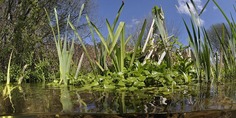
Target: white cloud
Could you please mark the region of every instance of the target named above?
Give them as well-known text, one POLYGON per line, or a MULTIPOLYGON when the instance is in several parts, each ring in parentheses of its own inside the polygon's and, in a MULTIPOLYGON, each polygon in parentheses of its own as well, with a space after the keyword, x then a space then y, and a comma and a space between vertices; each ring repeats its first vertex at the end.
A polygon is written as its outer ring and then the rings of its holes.
MULTIPOLYGON (((193 14, 197 19, 196 23, 200 26, 204 24, 204 20, 199 17, 198 14, 194 8, 195 7, 191 4, 190 0, 178 0, 178 5, 176 7, 179 13, 181 14, 185 14, 191 16, 191 13, 189 12, 191 11, 193 14), (189 11, 189 10, 186 3, 188 3, 190 9, 191 10, 189 11)), ((194 0, 195 5, 197 10, 201 10, 203 9, 203 5, 201 0, 194 0)))
POLYGON ((132 24, 135 24, 136 25, 140 23, 140 20, 136 19, 132 19, 132 24))
POLYGON ((131 20, 131 23, 126 25, 127 28, 131 28, 136 26, 140 24, 142 22, 139 20, 134 18, 134 19, 131 20))

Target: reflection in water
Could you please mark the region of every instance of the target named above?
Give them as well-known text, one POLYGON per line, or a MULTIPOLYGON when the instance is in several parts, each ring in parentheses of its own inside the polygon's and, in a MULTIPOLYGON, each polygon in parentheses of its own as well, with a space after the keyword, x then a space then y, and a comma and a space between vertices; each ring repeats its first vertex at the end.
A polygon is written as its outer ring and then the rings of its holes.
POLYGON ((61 90, 60 101, 62 105, 62 112, 67 113, 71 113, 73 108, 73 103, 72 105, 70 94, 67 87, 65 86, 60 87, 61 90))
POLYGON ((24 84, 21 86, 6 85, 5 87, 1 86, 0 91, 4 91, 0 95, 0 116, 14 113, 15 114, 67 114, 74 113, 72 114, 87 113, 104 113, 115 114, 138 113, 150 113, 154 114, 171 113, 179 113, 196 111, 217 110, 236 110, 235 102, 236 100, 235 85, 231 86, 227 85, 218 85, 213 88, 209 88, 209 86, 202 87, 201 91, 197 91, 197 87, 192 87, 193 91, 190 90, 182 92, 182 91, 166 96, 158 94, 158 92, 153 92, 141 90, 133 92, 119 91, 110 92, 104 91, 97 92, 85 91, 81 91, 74 87, 55 87, 43 86, 40 84, 24 84))
POLYGON ((76 93, 77 97, 77 101, 79 104, 79 108, 78 112, 87 112, 87 106, 88 108, 87 104, 82 100, 84 99, 81 99, 80 95, 77 91, 76 93))
POLYGON ((8 112, 9 110, 9 109, 13 109, 11 110, 10 111, 13 111, 11 112, 15 113, 15 109, 14 104, 12 101, 12 94, 11 96, 12 91, 17 87, 13 87, 8 84, 6 84, 4 89, 3 90, 3 94, 2 95, 4 100, 8 100, 11 105, 7 105, 10 106, 11 106, 11 108, 8 107, 6 108, 8 112))

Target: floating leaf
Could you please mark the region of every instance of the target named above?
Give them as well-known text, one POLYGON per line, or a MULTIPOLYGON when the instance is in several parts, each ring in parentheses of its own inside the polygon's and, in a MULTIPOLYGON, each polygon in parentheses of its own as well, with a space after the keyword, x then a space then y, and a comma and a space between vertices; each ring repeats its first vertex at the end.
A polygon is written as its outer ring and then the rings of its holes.
POLYGON ((138 87, 145 87, 145 83, 143 82, 142 82, 136 81, 138 82, 134 82, 133 86, 138 87))

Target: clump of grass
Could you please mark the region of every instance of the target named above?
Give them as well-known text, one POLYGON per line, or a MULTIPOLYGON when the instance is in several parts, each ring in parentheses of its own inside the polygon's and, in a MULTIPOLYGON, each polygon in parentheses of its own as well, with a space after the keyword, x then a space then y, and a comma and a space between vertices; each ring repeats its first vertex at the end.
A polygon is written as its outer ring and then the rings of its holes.
MULTIPOLYGON (((95 62, 92 62, 92 60, 88 53, 88 52, 82 39, 79 35, 76 29, 71 22, 69 23, 74 32, 79 40, 90 63, 94 70, 98 69, 101 74, 104 74, 105 72, 112 71, 108 66, 108 59, 111 59, 112 67, 114 68, 115 72, 123 72, 127 66, 125 66, 125 58, 127 58, 126 46, 127 46, 129 39, 130 41, 131 36, 130 35, 127 39, 125 36, 125 23, 120 21, 118 25, 118 23, 119 17, 123 8, 124 4, 123 2, 116 16, 112 25, 110 23, 107 19, 106 21, 106 25, 109 33, 107 37, 103 36, 103 35, 99 29, 98 29, 94 23, 92 23, 88 17, 86 17, 91 33, 94 45, 94 50, 96 53, 96 58, 95 62), (94 37, 94 32, 96 32, 101 41, 100 44, 99 48, 97 47, 97 43, 94 37), (100 50, 100 53, 97 51, 100 50), (96 67, 93 66, 95 65, 96 67)), ((144 33, 144 31, 146 24, 146 20, 145 20, 142 28, 137 42, 134 48, 132 55, 131 60, 128 67, 130 67, 133 65, 134 61, 138 48, 138 47, 141 43, 141 40, 144 33)))
MULTIPOLYGON (((198 18, 204 10, 209 2, 209 0, 208 0, 203 8, 200 13, 196 15, 191 11, 188 2, 187 5, 192 15, 191 25, 191 29, 188 25, 187 27, 187 23, 184 21, 185 26, 187 30, 189 37, 189 42, 192 49, 193 55, 194 53, 194 58, 199 80, 201 79, 202 75, 202 73, 205 77, 205 81, 209 83, 215 81, 213 80, 220 81, 222 76, 222 72, 223 72, 221 68, 223 68, 224 72, 225 75, 236 76, 232 74, 235 73, 236 69, 236 44, 235 40, 236 36, 236 30, 235 32, 236 27, 235 22, 231 13, 231 19, 228 17, 215 0, 213 0, 214 3, 218 8, 222 14, 225 18, 227 22, 230 27, 230 31, 226 30, 225 26, 226 27, 224 23, 222 33, 223 36, 220 36, 219 32, 215 31, 218 38, 215 40, 219 40, 220 44, 220 54, 214 52, 211 46, 208 35, 204 27, 201 27, 195 24, 198 18), (225 39, 225 35, 229 38, 225 39)), ((196 14, 197 12, 196 7, 193 1, 194 0, 191 0, 191 3, 195 9, 196 14)))
MULTIPOLYGON (((233 17, 232 12, 230 17, 228 17, 224 11, 215 0, 213 0, 214 3, 220 11, 224 17, 227 23, 230 28, 230 31, 224 30, 223 29, 223 33, 222 31, 223 36, 220 36, 216 31, 218 39, 220 42, 220 47, 221 49, 220 54, 222 59, 219 60, 222 60, 223 64, 221 63, 220 62, 219 66, 223 66, 226 75, 235 76, 236 66, 236 44, 235 40, 236 36, 236 28, 235 21, 233 17), (225 34, 228 38, 227 42, 225 42, 225 34)), ((235 12, 236 12, 236 8, 234 7, 235 12)), ((224 27, 226 27, 225 24, 224 27)))
MULTIPOLYGON (((71 43, 72 44, 69 44, 69 40, 67 34, 67 32, 65 32, 65 35, 63 39, 60 34, 61 34, 59 24, 58 18, 57 11, 58 10, 54 9, 54 13, 56 21, 57 30, 57 34, 56 34, 53 26, 51 26, 51 28, 53 33, 54 39, 54 43, 55 41, 58 56, 59 60, 60 79, 59 84, 65 83, 63 84, 67 85, 68 83, 69 78, 68 75, 70 74, 70 70, 72 59, 74 52, 74 38, 72 38, 71 43), (64 43, 63 41, 64 39, 64 43)), ((79 20, 82 13, 84 6, 85 5, 82 5, 79 16, 79 20)), ((66 28, 68 28, 70 17, 69 15, 67 19, 67 24, 66 28)), ((51 20, 48 14, 47 12, 47 14, 49 21, 50 23, 51 21, 51 20)), ((79 70, 79 69, 80 68, 76 69, 79 70)), ((78 65, 81 66, 80 64, 78 65)), ((79 62, 81 63, 83 62, 79 62)))
POLYGON ((195 14, 198 13, 195 5, 193 1, 191 0, 191 3, 195 11, 192 11, 189 4, 187 3, 186 3, 191 14, 191 28, 190 28, 189 27, 185 21, 184 22, 186 28, 189 36, 189 43, 193 53, 194 57, 195 66, 197 71, 198 77, 199 82, 201 82, 202 76, 202 70, 204 70, 205 80, 206 82, 210 82, 212 70, 211 69, 212 51, 211 45, 210 44, 209 39, 205 30, 205 29, 200 27, 198 20, 200 16, 200 15, 204 10, 208 2, 206 4, 199 14, 195 14), (192 31, 190 30, 191 29, 192 29, 192 31))

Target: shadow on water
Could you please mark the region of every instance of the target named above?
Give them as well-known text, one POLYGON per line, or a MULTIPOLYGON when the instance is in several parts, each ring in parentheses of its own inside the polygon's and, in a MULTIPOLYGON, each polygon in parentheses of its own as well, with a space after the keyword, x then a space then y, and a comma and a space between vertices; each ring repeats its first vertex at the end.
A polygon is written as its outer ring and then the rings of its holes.
POLYGON ((168 95, 162 95, 155 90, 142 90, 130 92, 124 91, 115 91, 111 92, 107 91, 83 91, 75 87, 52 87, 39 84, 23 84, 22 86, 16 85, 12 85, 0 86, 0 91, 2 91, 0 95, 0 114, 1 118, 8 118, 15 117, 13 118, 36 117, 67 117, 90 118, 102 117, 107 118, 120 118, 124 117, 131 118, 142 117, 153 118, 223 118, 233 118, 236 114, 236 97, 235 84, 214 85, 204 85, 200 87, 198 86, 193 86, 181 91, 168 95))

